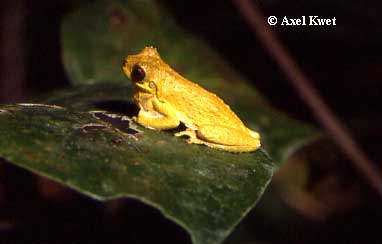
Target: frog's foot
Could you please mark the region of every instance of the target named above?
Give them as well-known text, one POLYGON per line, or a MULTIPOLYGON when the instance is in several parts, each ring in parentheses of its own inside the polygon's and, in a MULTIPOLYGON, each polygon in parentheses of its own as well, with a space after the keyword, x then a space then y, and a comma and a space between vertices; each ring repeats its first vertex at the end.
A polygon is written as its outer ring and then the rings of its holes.
POLYGON ((176 136, 187 136, 189 137, 186 142, 190 144, 192 143, 197 144, 205 144, 205 142, 197 138, 196 131, 192 129, 188 128, 186 128, 186 130, 173 134, 176 136))
POLYGON ((203 144, 207 145, 207 144, 206 142, 195 137, 191 137, 189 138, 188 138, 186 142, 190 144, 203 144))
POLYGON ((254 151, 260 147, 260 143, 259 143, 256 145, 248 145, 230 146, 213 143, 206 142, 198 139, 195 140, 201 141, 199 143, 195 142, 190 142, 192 143, 203 144, 209 147, 216 149, 232 152, 238 152, 236 153, 245 152, 249 152, 254 151))
POLYGON ((179 132, 175 133, 174 135, 178 137, 181 136, 187 136, 191 138, 196 138, 196 132, 193 130, 189 128, 186 128, 186 130, 179 132))

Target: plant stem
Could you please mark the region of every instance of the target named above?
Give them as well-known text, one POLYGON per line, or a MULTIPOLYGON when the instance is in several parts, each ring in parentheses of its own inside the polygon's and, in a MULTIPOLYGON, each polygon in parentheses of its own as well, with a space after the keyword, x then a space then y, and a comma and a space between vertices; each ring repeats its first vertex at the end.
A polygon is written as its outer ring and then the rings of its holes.
POLYGON ((336 117, 313 86, 311 81, 302 71, 285 48, 283 46, 271 29, 265 22, 265 18, 255 4, 249 0, 233 0, 233 2, 253 30, 257 34, 259 39, 293 86, 304 101, 312 111, 321 125, 328 131, 334 141, 349 158, 356 168, 361 172, 378 195, 382 195, 382 179, 378 169, 368 158, 353 138, 347 129, 336 117))

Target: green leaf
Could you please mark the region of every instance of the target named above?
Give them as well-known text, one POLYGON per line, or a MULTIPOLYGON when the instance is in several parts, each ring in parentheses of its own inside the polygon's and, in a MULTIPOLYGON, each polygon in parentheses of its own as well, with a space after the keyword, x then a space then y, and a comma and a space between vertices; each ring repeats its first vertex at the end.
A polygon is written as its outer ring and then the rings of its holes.
MULTIPOLYGON (((145 164, 155 163, 156 167, 148 172, 142 173, 143 177, 124 191, 125 196, 138 198, 158 208, 169 218, 182 225, 191 235, 194 243, 220 243, 232 231, 234 227, 257 202, 268 183, 277 165, 273 164, 267 155, 263 150, 252 153, 245 153, 237 154, 224 152, 199 145, 187 145, 184 138, 177 138, 173 136, 173 131, 152 131, 137 125, 137 128, 143 132, 138 142, 131 140, 131 146, 139 147, 141 140, 146 142, 145 147, 155 149, 156 154, 148 155, 146 150, 142 149, 141 161, 145 164), (195 195, 191 195, 186 189, 181 190, 184 186, 174 183, 169 191, 173 192, 186 190, 183 195, 177 194, 175 199, 168 198, 166 193, 159 193, 172 204, 185 201, 189 203, 194 212, 189 215, 191 219, 185 219, 182 214, 184 210, 182 206, 176 208, 180 211, 169 214, 168 205, 163 202, 158 202, 154 199, 147 199, 146 192, 139 195, 128 190, 133 188, 138 187, 149 178, 151 182, 162 185, 162 180, 152 179, 152 175, 168 174, 163 168, 177 172, 179 167, 184 168, 184 172, 189 172, 184 177, 191 181, 189 187, 204 188, 214 198, 218 198, 224 195, 224 199, 217 200, 222 206, 214 204, 209 206, 210 200, 206 201, 198 199, 195 195), (237 180, 251 187, 236 189, 241 192, 241 197, 236 193, 217 190, 212 182, 204 182, 195 172, 202 174, 209 172, 208 166, 212 162, 217 171, 215 178, 220 184, 233 186, 232 182, 226 181, 226 177, 238 177, 237 180), (247 170, 254 170, 260 174, 249 178, 240 178, 241 167, 237 166, 228 170, 224 164, 234 165, 244 163, 248 166, 247 170), (209 223, 217 219, 223 223, 221 227, 209 223), (197 215, 202 208, 206 211, 203 219, 197 215), (219 211, 218 215, 208 215, 209 211, 219 211), (163 163, 162 156, 170 163, 160 167, 163 163), (168 142, 167 149, 163 149, 162 142, 168 142), (200 159, 199 164, 194 163, 195 158, 200 159), (228 213, 227 208, 232 208, 228 213), (204 233, 206 230, 209 234, 204 233)), ((81 85, 76 88, 56 93, 44 102, 50 104, 57 104, 75 111, 88 111, 102 108, 112 112, 131 115, 132 105, 132 90, 129 84, 111 83, 98 83, 91 85, 81 85)), ((298 135, 304 135, 304 130, 309 126, 304 126, 274 111, 269 107, 259 108, 257 114, 261 114, 261 120, 254 120, 260 117, 245 116, 252 113, 251 107, 247 101, 251 101, 251 96, 244 91, 249 89, 240 89, 240 99, 232 99, 231 107, 239 114, 250 127, 256 125, 266 130, 260 130, 263 139, 271 138, 266 145, 280 153, 293 147, 293 143, 298 140, 298 135), (291 131, 285 130, 290 127, 291 131)), ((98 193, 83 186, 79 186, 80 191, 93 194, 99 197, 98 193)), ((126 155, 121 163, 127 164, 132 163, 133 157, 126 155)), ((119 158, 118 154, 113 153, 109 159, 119 158)), ((95 150, 111 152, 107 147, 95 150)), ((168 176, 168 181, 177 180, 172 176, 168 176)), ((200 195, 200 199, 205 199, 206 195, 200 195)), ((117 197, 123 195, 114 191, 117 197)), ((127 174, 124 178, 133 177, 127 174)), ((81 151, 81 156, 85 155, 81 151)))
MULTIPOLYGON (((107 123, 96 118, 92 113, 78 112, 55 106, 25 104, 0 106, 0 154, 9 161, 20 166, 58 181, 94 198, 102 200, 126 196, 133 197, 159 209, 164 215, 188 230, 194 243, 206 244, 222 242, 235 226, 256 203, 270 180, 274 167, 273 163, 263 150, 250 153, 237 154, 211 149, 204 146, 186 144, 184 138, 173 137, 172 133, 155 131, 139 127, 140 133, 124 133, 107 123)), ((129 120, 125 120, 129 128, 129 120)), ((135 127, 130 130, 136 131, 135 127)))

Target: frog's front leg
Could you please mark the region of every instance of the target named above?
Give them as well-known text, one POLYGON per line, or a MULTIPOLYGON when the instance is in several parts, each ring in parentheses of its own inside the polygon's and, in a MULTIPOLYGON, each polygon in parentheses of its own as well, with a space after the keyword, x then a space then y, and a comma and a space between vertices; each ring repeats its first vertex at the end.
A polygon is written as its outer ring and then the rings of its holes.
POLYGON ((200 144, 204 144, 210 147, 229 151, 236 152, 240 152, 253 151, 260 147, 260 142, 258 134, 256 133, 252 135, 249 130, 245 131, 220 125, 200 125, 196 133, 196 138, 190 137, 189 142, 194 143, 200 144))
POLYGON ((147 111, 142 108, 139 112, 138 116, 134 118, 135 121, 143 126, 148 128, 161 130, 164 129, 169 129, 174 128, 179 126, 180 122, 176 115, 175 111, 169 103, 165 102, 160 102, 157 98, 153 97, 147 102, 152 104, 154 110, 153 112, 147 111))

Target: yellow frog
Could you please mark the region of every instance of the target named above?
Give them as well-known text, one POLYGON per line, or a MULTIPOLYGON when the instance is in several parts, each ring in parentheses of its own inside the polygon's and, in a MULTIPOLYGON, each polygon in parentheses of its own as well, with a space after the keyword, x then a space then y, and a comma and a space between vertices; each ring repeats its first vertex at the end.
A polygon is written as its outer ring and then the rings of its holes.
POLYGON ((155 47, 145 47, 141 52, 135 55, 129 55, 125 60, 123 66, 123 70, 134 86, 134 102, 140 107, 139 116, 132 118, 138 123, 147 128, 161 130, 175 128, 182 122, 187 128, 186 130, 176 133, 175 136, 181 136, 185 135, 190 138, 186 141, 190 143, 203 144, 213 148, 234 152, 241 152, 254 151, 260 147, 260 137, 258 133, 247 128, 238 117, 222 99, 198 85, 186 79, 176 72, 160 58, 159 54, 155 47))

